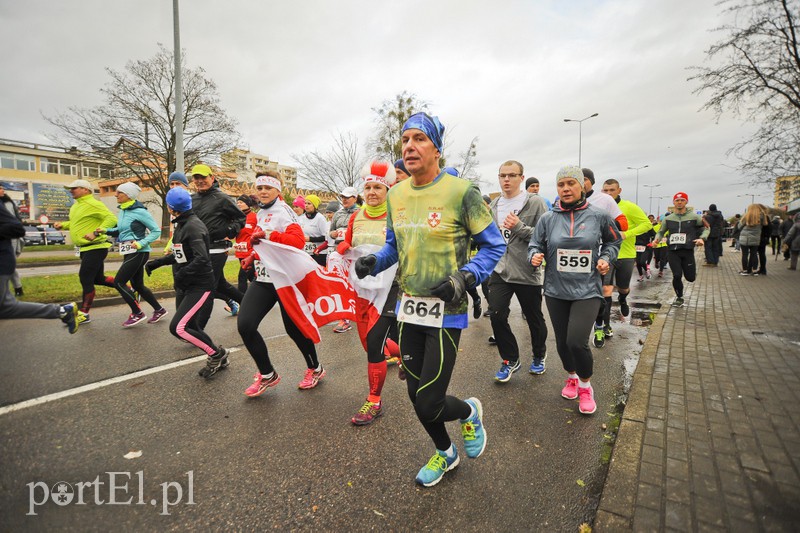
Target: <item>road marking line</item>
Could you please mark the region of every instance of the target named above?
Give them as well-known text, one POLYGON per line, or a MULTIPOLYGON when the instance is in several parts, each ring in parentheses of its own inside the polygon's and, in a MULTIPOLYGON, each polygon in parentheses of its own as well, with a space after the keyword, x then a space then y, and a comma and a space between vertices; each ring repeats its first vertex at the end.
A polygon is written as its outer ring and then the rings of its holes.
MULTIPOLYGON (((169 370, 190 364, 202 361, 206 359, 207 355, 199 355, 201 356, 192 357, 164 365, 143 370, 121 376, 110 378, 78 387, 5 406, 0 408, 0 416, 27 408, 36 406, 105 387, 160 372, 169 370)), ((265 340, 269 340, 281 337, 288 336, 285 333, 265 338, 265 340)), ((243 350, 241 348, 233 347, 228 350, 233 353, 243 350)))

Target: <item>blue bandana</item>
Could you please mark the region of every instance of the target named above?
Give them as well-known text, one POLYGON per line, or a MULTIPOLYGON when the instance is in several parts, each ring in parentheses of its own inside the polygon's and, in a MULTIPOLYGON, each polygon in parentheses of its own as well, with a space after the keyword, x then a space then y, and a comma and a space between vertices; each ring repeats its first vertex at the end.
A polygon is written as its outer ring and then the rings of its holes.
POLYGON ((445 128, 435 116, 431 117, 425 113, 418 113, 411 116, 405 123, 402 129, 403 133, 409 129, 419 129, 429 138, 440 153, 443 152, 443 136, 445 128))

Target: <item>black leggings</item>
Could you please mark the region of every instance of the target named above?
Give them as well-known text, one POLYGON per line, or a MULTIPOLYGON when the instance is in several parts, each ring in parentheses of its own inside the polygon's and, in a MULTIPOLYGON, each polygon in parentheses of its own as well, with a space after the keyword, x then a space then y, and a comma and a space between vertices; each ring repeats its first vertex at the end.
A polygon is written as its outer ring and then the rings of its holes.
POLYGON ((645 252, 636 252, 636 265, 637 271, 640 276, 644 275, 645 271, 651 260, 653 256, 653 249, 650 247, 646 247, 645 252))
POLYGON ((199 325, 197 319, 202 310, 212 305, 211 291, 196 290, 184 291, 176 288, 176 310, 169 327, 171 334, 196 346, 202 350, 208 355, 213 355, 218 352, 218 348, 199 325))
POLYGON ((319 364, 314 342, 303 335, 288 315, 280 301, 276 290, 273 284, 255 281, 249 285, 241 304, 240 310, 237 316, 237 324, 239 333, 250 354, 255 361, 261 374, 266 375, 274 371, 269 357, 266 343, 258 331, 258 326, 271 309, 278 303, 286 332, 301 352, 309 369, 317 368, 319 364))
POLYGON ((455 397, 446 394, 455 364, 461 330, 451 328, 443 329, 399 322, 400 349, 403 356, 403 367, 406 372, 408 393, 418 418, 438 450, 448 450, 452 443, 445 427, 445 422, 460 419, 465 419, 472 413, 469 404, 455 397))
POLYGON ((159 310, 161 307, 151 290, 145 286, 143 279, 144 275, 144 265, 148 260, 150 255, 149 252, 138 252, 125 255, 122 263, 114 279, 114 283, 117 290, 128 305, 133 313, 137 313, 141 312, 141 308, 127 284, 130 280, 131 287, 141 295, 154 310, 159 310))
POLYGON ((546 353, 546 341, 548 332, 542 311, 542 287, 538 286, 506 282, 496 273, 492 273, 490 280, 491 290, 489 298, 490 317, 493 334, 496 340, 499 353, 502 359, 517 362, 520 356, 518 343, 508 321, 511 299, 515 294, 527 324, 531 338, 532 355, 538 357, 544 357, 546 353))
POLYGON ((116 288, 113 277, 105 276, 104 269, 104 261, 108 253, 108 248, 101 248, 80 252, 81 264, 79 270, 79 278, 82 288, 82 298, 81 311, 88 314, 95 297, 95 284, 112 288, 116 288))
POLYGON ((545 296, 546 303, 556 339, 557 350, 561 359, 564 370, 570 373, 576 373, 582 380, 588 380, 593 375, 593 357, 589 345, 589 336, 601 305, 605 302, 599 298, 571 301, 545 296))
POLYGON ((759 263, 758 250, 758 246, 740 246, 741 250, 742 270, 749 273, 752 273, 758 270, 759 263))
MULTIPOLYGON (((210 256, 215 283, 214 298, 220 299, 224 301, 234 300, 238 303, 242 303, 243 295, 237 288, 232 286, 227 280, 224 275, 224 268, 228 258, 228 253, 212 253, 210 256)), ((204 329, 208 321, 213 310, 213 300, 211 305, 208 309, 204 309, 198 319, 200 324, 204 329)))
POLYGON ((655 265, 661 273, 665 269, 667 262, 668 247, 656 247, 653 251, 654 256, 656 265, 655 265))
MULTIPOLYGON (((237 289, 244 295, 250 282, 254 281, 255 277, 255 273, 253 269, 249 270, 246 270, 240 266, 238 277, 237 289)), ((240 263, 243 260, 239 259, 240 263)))
POLYGON ((684 278, 689 282, 694 282, 696 278, 696 265, 693 249, 678 249, 668 251, 668 262, 673 274, 673 287, 677 297, 683 297, 683 292, 684 286, 681 278, 684 278))
POLYGON ((772 236, 771 235, 770 240, 772 251, 772 255, 777 255, 781 248, 781 241, 782 239, 780 235, 776 236, 772 236))

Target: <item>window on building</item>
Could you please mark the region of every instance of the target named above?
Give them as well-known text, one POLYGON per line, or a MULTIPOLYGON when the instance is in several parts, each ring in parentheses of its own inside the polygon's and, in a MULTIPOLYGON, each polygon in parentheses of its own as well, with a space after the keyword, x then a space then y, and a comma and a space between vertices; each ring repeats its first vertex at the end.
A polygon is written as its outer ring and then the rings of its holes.
POLYGON ((47 158, 41 158, 41 172, 57 174, 58 172, 58 160, 51 160, 47 158))
POLYGON ((95 166, 90 166, 83 164, 83 177, 98 178, 100 177, 99 171, 99 167, 95 166))
POLYGON ((66 175, 77 175, 77 165, 70 161, 65 161, 61 160, 59 163, 59 173, 66 175))
POLYGON ((0 152, 0 167, 8 169, 12 169, 28 171, 35 171, 35 157, 24 155, 5 152, 0 152))

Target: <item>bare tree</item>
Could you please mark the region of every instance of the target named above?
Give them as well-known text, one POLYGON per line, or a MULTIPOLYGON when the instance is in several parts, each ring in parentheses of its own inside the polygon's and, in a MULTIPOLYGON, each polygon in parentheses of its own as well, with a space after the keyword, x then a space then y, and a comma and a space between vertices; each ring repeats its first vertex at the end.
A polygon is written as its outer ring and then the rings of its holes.
MULTIPOLYGON (((91 151, 112 163, 117 170, 116 177, 136 177, 144 185, 154 189, 163 205, 168 189, 167 177, 175 168, 174 65, 172 52, 159 44, 159 51, 151 59, 130 61, 123 71, 106 69, 111 79, 101 91, 105 99, 105 104, 92 108, 69 107, 69 111, 43 117, 58 130, 51 137, 54 141, 65 146, 75 146, 91 151)), ((234 147, 238 139, 235 120, 227 116, 221 105, 216 85, 201 68, 191 69, 183 66, 184 151, 187 167, 199 161, 210 162, 217 161, 220 155, 234 147)), ((169 225, 169 214, 165 208, 162 220, 163 227, 169 225)))
POLYGON ((696 74, 688 79, 700 84, 694 93, 710 95, 702 109, 714 110, 718 118, 725 110, 758 124, 759 128, 753 135, 730 149, 741 161, 741 169, 761 181, 771 181, 777 176, 800 173, 800 52, 797 19, 800 14, 800 3, 796 0, 722 0, 719 5, 724 6, 723 13, 731 17, 734 22, 714 29, 724 34, 723 38, 706 51, 707 61, 717 61, 713 67, 693 67, 696 74))
POLYGON ((333 136, 334 146, 326 152, 315 151, 298 154, 292 154, 292 158, 299 164, 298 174, 310 188, 314 188, 325 191, 337 196, 346 187, 355 187, 360 177, 360 172, 366 161, 359 148, 358 138, 352 133, 339 133, 333 136))
POLYGON ((459 153, 460 163, 455 167, 459 172, 459 176, 464 179, 471 181, 479 185, 481 182, 481 177, 477 172, 477 168, 480 163, 477 159, 477 149, 478 137, 476 136, 471 141, 469 146, 466 151, 459 153))
POLYGON ((376 113, 374 137, 369 141, 368 149, 377 157, 388 159, 392 161, 402 158, 402 147, 401 143, 402 127, 409 117, 416 113, 428 111, 428 103, 419 99, 413 94, 404 91, 395 96, 394 100, 384 100, 380 107, 371 109, 376 113))

